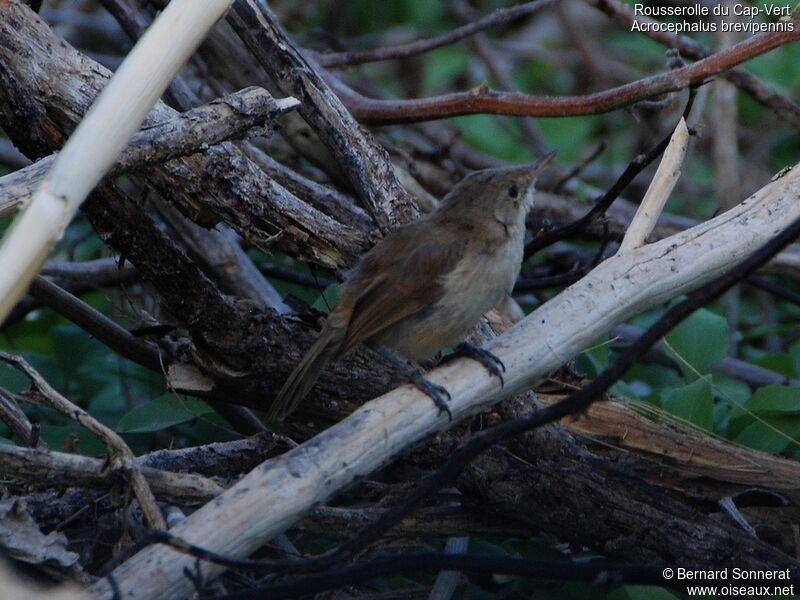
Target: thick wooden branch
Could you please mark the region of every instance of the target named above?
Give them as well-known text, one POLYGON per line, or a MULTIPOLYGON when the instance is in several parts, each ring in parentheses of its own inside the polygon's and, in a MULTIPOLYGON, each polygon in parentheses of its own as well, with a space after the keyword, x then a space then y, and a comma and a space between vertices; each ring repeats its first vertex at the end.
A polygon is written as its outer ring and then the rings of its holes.
MULTIPOLYGON (((223 143, 207 149, 204 153, 178 159, 146 169, 143 174, 147 181, 190 218, 208 227, 223 219, 247 240, 266 251, 277 248, 296 256, 334 268, 341 268, 351 263, 371 243, 367 235, 335 220, 305 203, 274 181, 230 143, 223 143)), ((11 0, 5 10, 7 17, 0 22, 0 119, 6 132, 28 156, 38 157, 48 155, 62 143, 63 133, 70 133, 110 78, 110 73, 63 42, 38 16, 17 0, 11 0), (30 51, 24 58, 13 48, 27 47, 30 51), (23 106, 13 100, 21 97, 30 99, 23 106)), ((177 118, 179 113, 159 102, 145 121, 145 128, 177 118)))
POLYGON ((27 416, 20 407, 21 398, 0 387, 0 418, 6 425, 18 442, 27 447, 45 446, 44 442, 39 439, 39 428, 31 423, 27 416))
POLYGON ((418 217, 418 211, 411 197, 399 182, 387 153, 357 122, 320 76, 315 66, 295 48, 265 4, 251 0, 236 0, 229 16, 229 21, 258 61, 273 78, 282 91, 302 101, 298 111, 320 137, 337 161, 375 221, 386 231, 418 217))
MULTIPOLYGON (((142 208, 111 185, 103 185, 84 206, 83 210, 99 235, 104 241, 124 254, 136 267, 138 272, 155 287, 168 310, 187 327, 195 343, 222 362, 241 366, 249 363, 247 343, 247 315, 238 309, 231 298, 224 296, 219 289, 152 219, 142 208)), ((164 362, 164 366, 176 359, 169 351, 164 362)))
POLYGON ((250 145, 246 150, 247 155, 263 170, 273 179, 281 185, 319 210, 330 215, 342 223, 347 223, 377 239, 379 235, 372 219, 356 202, 354 197, 347 195, 330 185, 323 185, 305 177, 275 160, 254 145, 250 145))
MULTIPOLYGON (((266 314, 243 314, 153 221, 150 216, 111 185, 103 185, 83 209, 100 236, 136 265, 141 277, 155 286, 170 312, 189 328, 195 345, 168 350, 166 358, 192 361, 193 352, 202 360, 204 369, 223 378, 213 392, 213 398, 263 407, 293 367, 309 340, 304 328, 295 323, 275 322, 266 314), (232 379, 231 365, 237 373, 232 379)), ((32 48, 25 62, 15 53, 8 53, 0 63, 0 78, 6 85, 0 86, 0 116, 7 133, 32 156, 47 155, 63 143, 63 129, 68 131, 105 81, 105 71, 63 43, 39 18, 17 2, 11 2, 7 9, 19 27, 7 27, 9 20, 0 20, 0 38, 9 43, 0 45, 0 50, 22 46, 32 48), (32 100, 24 105, 14 102, 16 96, 32 100), (55 122, 46 115, 57 115, 64 121, 55 122), (59 51, 44 51, 48 46, 59 51)), ((257 216, 267 211, 284 211, 294 217, 276 216, 276 223, 296 218, 295 205, 308 213, 301 226, 285 225, 277 245, 299 256, 326 253, 336 264, 348 265, 361 250, 361 242, 353 244, 352 230, 339 224, 325 231, 326 220, 317 220, 318 213, 293 196, 261 195, 252 188, 272 180, 231 146, 227 145, 163 166, 181 172, 180 180, 163 180, 165 190, 200 199, 208 198, 207 193, 235 206, 238 221, 246 223, 251 235, 264 236, 257 216), (328 236, 333 245, 317 245, 320 235, 328 236), (314 232, 311 238, 301 232, 314 232)), ((321 382, 323 397, 344 400, 365 399, 376 390, 385 390, 398 377, 393 369, 375 369, 375 359, 367 352, 356 353, 326 375, 321 382), (347 383, 355 377, 364 386, 354 392, 347 383)), ((173 118, 177 113, 161 105, 152 117, 154 121, 173 118)))
MULTIPOLYGON (((543 430, 512 443, 510 448, 499 447, 480 458, 459 480, 460 505, 423 508, 390 531, 388 536, 445 535, 521 532, 528 526, 581 545, 604 550, 611 558, 639 562, 687 561, 699 566, 698 557, 711 556, 710 563, 719 565, 727 554, 737 567, 757 568, 782 563, 785 557, 779 551, 749 537, 715 508, 721 500, 763 490, 763 507, 751 499, 741 511, 752 525, 760 530, 788 534, 782 523, 796 519, 799 496, 797 462, 742 448, 726 441, 704 435, 662 416, 656 420, 620 402, 594 403, 585 416, 563 423, 570 433, 588 440, 588 447, 559 428, 543 430), (650 532, 633 544, 625 542, 633 521, 651 523, 642 529, 650 532), (575 519, 574 514, 593 514, 599 505, 613 517, 604 519, 575 519), (788 500, 789 506, 771 507, 776 496, 788 500), (736 548, 746 549, 747 557, 738 554, 736 548), (492 513, 492 521, 480 516, 492 513), (496 520, 502 515, 513 521, 496 520), (531 504, 541 508, 531 512, 531 504)), ((287 450, 287 443, 271 434, 242 440, 179 450, 161 450, 136 459, 142 465, 170 471, 199 472, 207 476, 235 473, 255 467, 260 460, 287 450)), ((294 528, 336 538, 350 537, 385 512, 385 508, 346 509, 318 506, 294 528)), ((68 492, 62 498, 31 496, 24 499, 41 528, 50 529, 86 502, 82 495, 68 492)), ((446 460, 454 440, 447 441, 441 440, 424 450, 426 465, 446 460)), ((513 417, 534 409, 522 399, 503 405, 502 412, 513 417)), ((792 549, 791 536, 784 535, 780 548, 792 549)), ((538 396, 547 406, 561 397, 538 396)))
POLYGON ((179 0, 170 4, 159 16, 142 40, 133 48, 83 120, 70 137, 35 193, 30 204, 15 220, 14 226, 7 231, 0 246, 0 319, 4 318, 23 294, 56 242, 63 234, 71 219, 90 192, 95 187, 138 128, 179 68, 198 46, 207 32, 222 15, 232 0, 214 0, 203 4, 201 8, 190 6, 189 0, 179 0), (157 53, 159 61, 152 60, 157 53))
MULTIPOLYGON (((689 564, 717 568, 724 566, 758 569, 795 567, 792 555, 748 533, 723 513, 717 501, 755 488, 759 479, 778 490, 785 471, 797 471, 794 462, 746 450, 737 453, 736 445, 723 441, 715 448, 711 438, 653 422, 615 403, 599 403, 589 411, 592 416, 569 426, 570 431, 589 438, 587 445, 570 440, 569 436, 542 429, 482 454, 460 478, 457 485, 467 497, 492 507, 507 518, 522 520, 548 534, 598 550, 607 556, 637 564, 689 564), (753 484, 726 485, 724 477, 736 477, 738 471, 740 480, 748 478, 753 484), (628 432, 632 437, 629 451, 624 438, 628 432), (594 415, 608 412, 602 420, 594 415)), ((795 506, 785 511, 759 514, 745 512, 755 525, 779 530, 786 518, 797 513, 795 506)), ((508 411, 517 416, 536 409, 521 402, 508 411)), ((792 497, 797 497, 797 485, 793 484, 792 497)))
MULTIPOLYGON (((82 209, 102 238, 134 264, 143 279, 153 284, 171 314, 188 327, 194 344, 180 343, 164 349, 167 366, 172 361, 186 362, 197 371, 197 363, 214 378, 214 389, 203 396, 263 408, 295 365, 310 342, 305 327, 295 322, 273 319, 269 313, 240 311, 158 226, 148 214, 113 186, 105 183, 82 209)), ((11 2, 7 10, 19 27, 7 27, 8 20, 0 20, 0 49, 0 118, 7 133, 32 157, 49 154, 63 143, 63 130, 68 131, 105 81, 106 71, 63 43, 42 21, 18 2, 11 2), (2 54, 4 49, 31 46, 26 62, 15 53, 2 54), (31 99, 24 106, 13 101, 17 96, 31 99), (47 116, 58 116, 58 123, 47 116)), ((319 213, 293 196, 270 196, 253 190, 263 182, 271 181, 262 171, 229 144, 210 148, 205 154, 172 161, 162 168, 181 177, 171 180, 164 174, 162 191, 202 200, 212 197, 233 206, 238 222, 244 222, 251 236, 265 236, 257 216, 275 210, 275 223, 298 223, 293 205, 308 213, 300 225, 285 224, 276 245, 297 257, 324 254, 342 266, 348 266, 374 232, 352 237, 353 230, 331 220, 317 220, 319 213), (327 236, 334 246, 320 243, 320 236, 327 236), (337 224, 326 230, 326 223, 337 224)), ((377 361, 369 351, 357 351, 328 371, 319 382, 319 398, 348 405, 355 401, 364 400, 400 381, 397 370, 377 361)), ((151 118, 154 122, 175 117, 177 113, 160 104, 151 118)), ((158 179, 159 167, 151 170, 158 179)))
MULTIPOLYGON (((188 505, 209 500, 225 489, 211 477, 227 481, 255 467, 269 457, 278 455, 297 445, 290 440, 275 434, 260 434, 244 439, 173 450, 160 450, 140 456, 134 459, 159 499, 182 505, 188 505)), ((0 462, 3 466, 3 471, 36 489, 40 485, 49 491, 24 497, 31 514, 42 529, 50 531, 87 504, 87 489, 105 490, 119 480, 100 476, 102 461, 84 456, 5 446, 0 447, 0 462), (68 488, 57 499, 53 497, 52 488, 68 488)))
POLYGON ((228 294, 252 301, 260 308, 272 310, 280 314, 288 314, 292 312, 284 302, 282 297, 263 276, 240 244, 239 236, 225 225, 209 230, 198 226, 172 207, 164 203, 157 203, 157 209, 167 222, 170 230, 174 232, 195 261, 218 282, 222 290, 228 294))
MULTIPOLYGON (((430 537, 468 535, 507 535, 518 537, 535 534, 534 530, 525 531, 525 526, 523 520, 496 520, 492 510, 460 504, 451 506, 423 508, 401 522, 388 533, 388 537, 430 537)), ((339 539, 353 537, 366 526, 386 512, 388 507, 355 509, 332 507, 323 505, 317 507, 296 525, 297 530, 339 539)))
MULTIPOLYGON (((558 223, 566 223, 576 221, 585 215, 592 206, 576 202, 574 198, 539 191, 530 217, 558 223)), ((800 278, 800 245, 794 243, 779 253, 762 271, 796 279, 800 278)), ((612 234, 623 235, 638 209, 638 205, 630 201, 618 198, 606 213, 608 229, 612 234)), ((685 217, 664 213, 659 219, 652 233, 652 238, 661 239, 698 225, 696 220, 685 217)))
MULTIPOLYGON (((506 364, 505 387, 470 360, 456 360, 429 373, 430 381, 446 387, 452 395, 450 406, 455 420, 466 417, 531 386, 583 350, 618 323, 635 314, 703 284, 752 253, 779 230, 800 217, 800 168, 795 167, 731 210, 692 229, 605 261, 586 277, 538 309, 487 347, 506 364)), ((439 414, 424 394, 407 385, 369 402, 346 419, 281 457, 256 469, 212 503, 203 507, 171 531, 191 542, 231 556, 245 556, 301 518, 313 506, 335 495, 337 491, 388 462, 428 434, 449 427, 447 416, 439 414)), ((113 573, 124 594, 134 590, 142 599, 185 593, 189 588, 181 574, 182 566, 192 564, 192 559, 161 546, 143 550, 113 573)), ((111 588, 102 581, 91 589, 101 597, 111 597, 111 588)))
MULTIPOLYGON (((162 500, 181 505, 191 505, 209 500, 223 492, 225 488, 208 478, 214 476, 226 478, 248 471, 270 456, 276 456, 297 445, 274 434, 262 434, 237 441, 216 443, 176 450, 160 450, 138 457, 136 461, 156 496, 162 500)), ((55 488, 78 488, 104 490, 115 482, 102 473, 104 464, 102 460, 77 455, 0 445, 0 469, 5 475, 25 482, 26 487, 50 489, 55 488)), ((405 520, 391 532, 392 536, 487 534, 520 534, 526 529, 522 521, 497 521, 485 511, 475 508, 448 505, 428 508, 405 520)), ((335 507, 319 506, 298 525, 299 530, 338 538, 354 536, 361 528, 387 510, 383 508, 348 509, 335 507)), ((73 494, 66 493, 62 506, 54 506, 61 501, 45 500, 40 496, 26 497, 26 503, 40 527, 48 531, 76 510, 73 494)), ((86 500, 78 497, 78 505, 84 504, 86 500)))

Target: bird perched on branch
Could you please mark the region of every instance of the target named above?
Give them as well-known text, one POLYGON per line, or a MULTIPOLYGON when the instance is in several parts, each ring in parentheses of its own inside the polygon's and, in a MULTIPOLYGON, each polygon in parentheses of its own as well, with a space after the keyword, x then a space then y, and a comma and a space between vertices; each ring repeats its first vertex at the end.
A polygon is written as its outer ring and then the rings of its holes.
MULTIPOLYGON (((511 292, 521 267, 525 237, 525 219, 533 201, 535 179, 556 153, 552 153, 533 165, 482 170, 468 175, 449 192, 434 212, 419 220, 393 231, 366 253, 348 275, 340 290, 340 301, 328 317, 318 338, 289 377, 270 408, 268 416, 271 420, 283 419, 297 408, 329 361, 339 357, 359 343, 365 343, 397 365, 408 369, 409 365, 396 355, 414 361, 424 361, 432 358, 445 348, 456 345, 456 352, 478 360, 493 374, 502 378, 503 363, 491 353, 462 341, 482 315, 511 292)), ((431 397, 438 407, 449 414, 444 397, 449 397, 447 390, 426 380, 416 368, 408 372, 412 382, 431 397)))

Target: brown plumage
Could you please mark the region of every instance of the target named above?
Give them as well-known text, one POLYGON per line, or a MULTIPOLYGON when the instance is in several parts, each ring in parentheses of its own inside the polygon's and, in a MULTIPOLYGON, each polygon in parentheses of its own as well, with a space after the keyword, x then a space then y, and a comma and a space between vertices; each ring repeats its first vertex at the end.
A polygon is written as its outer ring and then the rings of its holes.
POLYGON ((470 174, 455 186, 432 214, 390 233, 366 254, 349 273, 340 290, 340 302, 328 317, 318 338, 287 380, 269 411, 269 419, 282 419, 295 410, 310 390, 329 361, 339 357, 361 342, 381 345, 410 360, 419 361, 431 358, 444 348, 460 342, 481 317, 511 291, 520 269, 523 253, 526 215, 532 203, 535 178, 551 158, 551 154, 536 165, 485 170, 470 174))

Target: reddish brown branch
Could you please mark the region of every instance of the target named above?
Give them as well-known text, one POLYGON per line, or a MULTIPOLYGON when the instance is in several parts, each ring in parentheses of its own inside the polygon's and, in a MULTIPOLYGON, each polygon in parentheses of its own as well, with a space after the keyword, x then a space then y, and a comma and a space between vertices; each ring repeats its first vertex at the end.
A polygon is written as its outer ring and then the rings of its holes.
POLYGON ((760 34, 685 67, 639 80, 617 87, 587 95, 558 97, 529 95, 517 92, 502 92, 483 87, 467 91, 411 100, 381 100, 364 97, 331 76, 328 81, 358 121, 374 124, 391 124, 423 121, 479 113, 501 114, 518 116, 559 117, 598 114, 628 106, 645 99, 699 84, 728 69, 783 45, 800 39, 800 20, 794 16, 794 30, 760 34))
MULTIPOLYGON (((738 68, 731 70, 722 76, 795 128, 800 130, 800 106, 787 96, 779 92, 747 71, 738 68)), ((695 60, 703 59, 711 55, 712 51, 688 36, 670 33, 642 27, 641 33, 668 48, 677 48, 683 57, 695 60)), ((636 22, 647 24, 655 21, 649 18, 636 16, 629 6, 615 0, 587 0, 587 2, 620 23, 628 29, 636 22)))
POLYGON ((322 67, 333 68, 365 63, 403 58, 421 54, 440 47, 454 43, 481 31, 491 27, 508 23, 528 15, 550 4, 553 0, 535 0, 523 4, 505 9, 499 9, 487 16, 441 35, 409 43, 393 46, 362 51, 321 54, 317 55, 317 61, 322 67))

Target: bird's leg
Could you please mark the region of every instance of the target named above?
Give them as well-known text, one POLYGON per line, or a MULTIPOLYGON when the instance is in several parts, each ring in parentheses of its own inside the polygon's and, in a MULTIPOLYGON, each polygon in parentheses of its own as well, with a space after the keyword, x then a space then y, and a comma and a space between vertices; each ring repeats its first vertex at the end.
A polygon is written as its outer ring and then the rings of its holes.
POLYGON ((374 344, 369 344, 369 347, 384 358, 403 371, 406 376, 418 389, 428 395, 441 412, 446 412, 451 422, 452 420, 452 414, 447 403, 452 397, 445 387, 433 383, 424 377, 420 369, 401 358, 385 347, 374 344))
POLYGON ((453 421, 452 413, 447 403, 451 398, 449 391, 444 387, 434 383, 425 378, 422 372, 418 369, 414 367, 410 367, 410 369, 407 373, 409 380, 421 391, 429 396, 440 412, 445 412, 448 416, 449 420, 453 421))
POLYGON ((504 385, 504 379, 502 374, 507 370, 502 360, 488 350, 476 346, 465 341, 458 344, 454 349, 454 353, 444 360, 449 360, 455 357, 465 357, 470 358, 479 362, 485 367, 490 374, 499 378, 502 388, 504 385))

